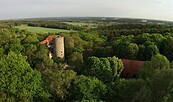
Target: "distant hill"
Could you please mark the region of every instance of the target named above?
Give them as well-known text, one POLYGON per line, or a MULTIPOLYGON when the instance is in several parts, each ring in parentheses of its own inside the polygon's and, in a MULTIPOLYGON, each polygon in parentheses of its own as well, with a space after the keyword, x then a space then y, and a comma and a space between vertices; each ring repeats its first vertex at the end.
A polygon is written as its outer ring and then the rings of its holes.
POLYGON ((44 18, 36 18, 24 19, 20 19, 23 20, 42 21, 55 21, 70 22, 99 22, 97 21, 104 22, 113 22, 128 23, 152 23, 167 24, 173 24, 173 22, 171 21, 158 20, 148 19, 132 18, 127 18, 111 17, 46 17, 44 18))

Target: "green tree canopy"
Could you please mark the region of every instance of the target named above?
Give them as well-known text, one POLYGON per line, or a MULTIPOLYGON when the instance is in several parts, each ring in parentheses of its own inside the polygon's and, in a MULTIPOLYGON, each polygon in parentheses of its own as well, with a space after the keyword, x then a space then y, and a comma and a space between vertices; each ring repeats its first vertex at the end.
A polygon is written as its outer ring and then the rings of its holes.
POLYGON ((9 52, 9 54, 5 57, 0 59, 0 67, 1 65, 0 72, 0 90, 11 94, 20 99, 20 100, 24 98, 24 97, 29 99, 33 96, 39 94, 41 94, 43 89, 42 84, 41 74, 37 71, 32 69, 26 60, 26 57, 25 57, 20 54, 16 54, 13 52, 9 52))
POLYGON ((116 51, 116 55, 121 58, 135 59, 138 53, 139 48, 137 44, 133 43, 125 42, 121 43, 120 43, 117 48, 116 51))
POLYGON ((159 50, 157 46, 152 44, 153 45, 150 45, 145 48, 145 52, 144 55, 146 60, 150 60, 152 56, 153 56, 159 53, 159 50))
POLYGON ((52 94, 53 94, 54 98, 55 99, 61 101, 59 100, 63 101, 66 100, 67 95, 69 94, 69 90, 72 83, 76 78, 77 77, 75 72, 72 70, 56 70, 48 69, 43 72, 43 77, 46 84, 46 85, 52 94))
POLYGON ((152 98, 152 100, 150 101, 155 102, 172 102, 173 100, 173 71, 172 69, 170 70, 163 70, 154 74, 153 78, 150 80, 149 85, 152 92, 151 96, 152 98))
POLYGON ((168 59, 164 56, 160 54, 156 54, 158 55, 154 55, 151 59, 151 61, 146 61, 144 64, 143 68, 141 68, 139 75, 144 78, 146 78, 150 77, 156 72, 162 71, 163 70, 170 69, 170 63, 168 59))
POLYGON ((104 82, 99 81, 97 78, 93 77, 87 77, 82 75, 78 78, 80 79, 75 80, 74 85, 71 91, 71 96, 70 101, 87 101, 85 100, 89 101, 93 100, 98 101, 102 101, 100 100, 104 101, 104 95, 106 94, 107 90, 107 86, 102 83, 104 82))
POLYGON ((148 97, 144 97, 145 95, 148 96, 151 94, 149 93, 142 92, 141 94, 139 93, 142 88, 146 85, 145 81, 141 79, 133 79, 129 80, 121 79, 119 80, 117 80, 108 84, 108 89, 106 97, 107 102, 142 102, 140 101, 144 102, 142 101, 146 102, 147 98, 148 97), (139 94, 144 96, 141 96, 139 97, 138 93, 139 94), (138 98, 142 98, 144 100, 142 100, 138 98))
POLYGON ((116 78, 120 77, 120 75, 124 67, 123 64, 122 60, 118 59, 118 58, 114 56, 112 57, 108 57, 108 59, 110 63, 113 74, 114 78, 116 78))
POLYGON ((106 82, 110 82, 115 79, 119 77, 124 67, 123 68, 123 64, 121 60, 114 56, 115 57, 102 58, 98 58, 94 56, 90 57, 84 62, 83 70, 82 68, 81 70, 82 74, 89 76, 94 76, 98 78, 102 81, 108 83, 106 82))

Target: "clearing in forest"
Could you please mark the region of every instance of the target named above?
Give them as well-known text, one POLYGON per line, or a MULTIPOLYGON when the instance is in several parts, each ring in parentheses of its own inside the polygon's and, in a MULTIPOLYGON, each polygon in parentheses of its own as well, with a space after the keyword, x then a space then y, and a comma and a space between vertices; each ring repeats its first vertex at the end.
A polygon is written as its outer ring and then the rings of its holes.
POLYGON ((25 25, 20 25, 22 26, 16 26, 16 28, 20 28, 18 29, 25 30, 23 29, 30 31, 30 32, 41 33, 52 33, 65 32, 77 32, 75 30, 71 30, 59 29, 48 28, 38 27, 33 27, 25 25))

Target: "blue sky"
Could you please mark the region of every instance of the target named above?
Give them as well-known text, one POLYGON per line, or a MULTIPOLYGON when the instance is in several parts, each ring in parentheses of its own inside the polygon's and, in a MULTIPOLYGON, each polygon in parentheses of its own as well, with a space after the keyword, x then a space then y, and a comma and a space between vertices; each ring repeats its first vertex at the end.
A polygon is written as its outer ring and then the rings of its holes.
POLYGON ((0 19, 10 19, 23 18, 44 17, 56 17, 79 16, 83 17, 90 16, 94 16, 99 17, 97 16, 106 17, 115 17, 144 18, 153 19, 168 20, 173 21, 173 0, 0 0, 0 19))

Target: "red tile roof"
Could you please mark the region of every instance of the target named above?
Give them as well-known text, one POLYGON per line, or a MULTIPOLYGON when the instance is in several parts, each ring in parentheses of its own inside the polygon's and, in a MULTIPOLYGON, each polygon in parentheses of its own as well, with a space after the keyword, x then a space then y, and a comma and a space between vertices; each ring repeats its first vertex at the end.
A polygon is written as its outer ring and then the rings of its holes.
POLYGON ((41 44, 48 45, 51 43, 54 37, 54 35, 49 35, 46 39, 40 42, 41 44))
POLYGON ((131 60, 127 59, 122 59, 124 66, 124 70, 123 68, 122 74, 125 74, 123 75, 128 74, 135 74, 139 72, 140 68, 142 68, 144 64, 144 61, 131 60))

